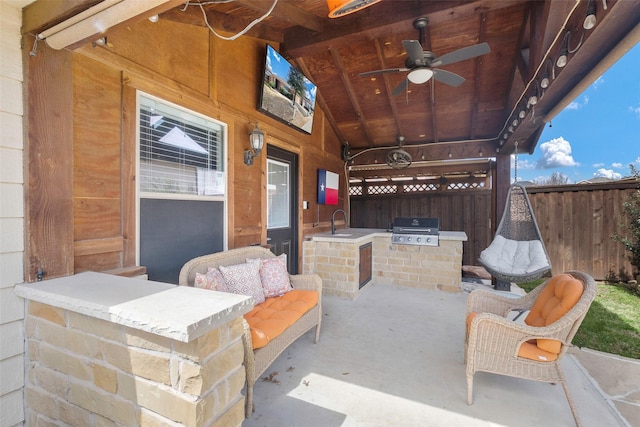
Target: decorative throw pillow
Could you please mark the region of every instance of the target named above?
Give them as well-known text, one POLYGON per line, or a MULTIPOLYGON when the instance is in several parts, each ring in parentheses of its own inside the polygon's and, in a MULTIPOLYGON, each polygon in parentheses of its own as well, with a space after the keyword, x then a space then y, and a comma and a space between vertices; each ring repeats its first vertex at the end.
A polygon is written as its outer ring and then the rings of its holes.
POLYGON ((270 297, 281 296, 292 289, 286 264, 286 254, 282 254, 275 258, 263 259, 262 262, 260 272, 261 281, 265 297, 270 297))
POLYGON ((220 266, 219 269, 223 276, 227 285, 229 292, 250 296, 254 298, 255 304, 259 304, 265 301, 265 297, 262 287, 260 276, 260 268, 261 264, 259 260, 246 263, 229 266, 220 266))
POLYGON ((196 275, 194 283, 194 287, 200 288, 222 292, 229 292, 229 291, 224 278, 221 273, 217 268, 213 267, 209 267, 207 274, 196 273, 196 275))

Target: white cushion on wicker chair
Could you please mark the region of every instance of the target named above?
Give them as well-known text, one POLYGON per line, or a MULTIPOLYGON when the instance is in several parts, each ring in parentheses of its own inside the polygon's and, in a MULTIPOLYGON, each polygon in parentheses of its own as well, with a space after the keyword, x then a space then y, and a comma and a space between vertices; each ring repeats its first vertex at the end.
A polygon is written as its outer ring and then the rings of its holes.
POLYGON ((517 275, 530 273, 550 266, 542 244, 539 240, 523 241, 519 241, 507 239, 500 235, 496 235, 490 246, 483 251, 480 256, 480 261, 487 266, 492 266, 495 270, 517 275))

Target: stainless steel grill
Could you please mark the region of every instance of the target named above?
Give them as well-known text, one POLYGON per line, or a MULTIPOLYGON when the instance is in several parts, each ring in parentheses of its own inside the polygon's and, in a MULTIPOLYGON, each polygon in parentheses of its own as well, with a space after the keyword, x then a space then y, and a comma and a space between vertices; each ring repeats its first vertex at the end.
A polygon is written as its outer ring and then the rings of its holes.
POLYGON ((400 217, 394 219, 393 226, 392 243, 397 244, 428 246, 439 246, 439 218, 418 218, 400 217))

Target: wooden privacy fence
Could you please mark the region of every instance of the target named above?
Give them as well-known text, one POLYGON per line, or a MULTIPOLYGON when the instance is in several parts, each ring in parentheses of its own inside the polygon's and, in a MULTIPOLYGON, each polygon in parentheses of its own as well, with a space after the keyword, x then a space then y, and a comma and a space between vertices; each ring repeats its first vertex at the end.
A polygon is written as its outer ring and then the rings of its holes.
MULTIPOLYGON (((624 234, 621 223, 628 224, 628 220, 623 215, 623 204, 638 187, 634 179, 601 183, 591 183, 556 186, 526 187, 534 213, 552 263, 554 273, 575 269, 585 271, 598 280, 603 280, 611 275, 623 278, 631 278, 633 269, 627 258, 623 245, 610 237, 615 233, 624 234)), ((425 192, 420 194, 396 194, 351 196, 351 227, 387 228, 393 218, 402 216, 417 217, 436 217, 440 219, 441 230, 464 231, 469 239, 463 246, 463 265, 478 265, 477 260, 481 252, 492 242, 494 226, 491 220, 491 190, 481 189, 425 192)))

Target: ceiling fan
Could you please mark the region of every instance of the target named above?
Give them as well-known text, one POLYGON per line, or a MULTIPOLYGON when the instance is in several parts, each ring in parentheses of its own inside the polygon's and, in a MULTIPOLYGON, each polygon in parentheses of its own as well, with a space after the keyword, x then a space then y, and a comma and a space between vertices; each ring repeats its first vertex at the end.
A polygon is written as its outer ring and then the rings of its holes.
POLYGON ((403 143, 405 139, 402 135, 397 137, 398 144, 398 148, 392 150, 387 153, 386 157, 386 161, 387 165, 394 169, 404 169, 410 166, 412 162, 412 156, 408 152, 403 149, 403 143))
MULTIPOLYGON (((384 69, 360 73, 359 77, 363 77, 380 74, 409 71, 407 77, 391 92, 394 97, 407 89, 409 82, 416 84, 423 84, 433 77, 433 79, 454 87, 458 86, 465 81, 463 77, 455 73, 437 68, 438 67, 451 64, 486 54, 490 52, 489 46, 486 42, 462 48, 438 57, 429 51, 424 51, 419 40, 403 40, 402 44, 408 56, 405 62, 405 68, 396 68, 384 69)), ((420 17, 415 20, 412 26, 419 31, 420 41, 424 35, 424 30, 428 24, 428 18, 420 17)))

